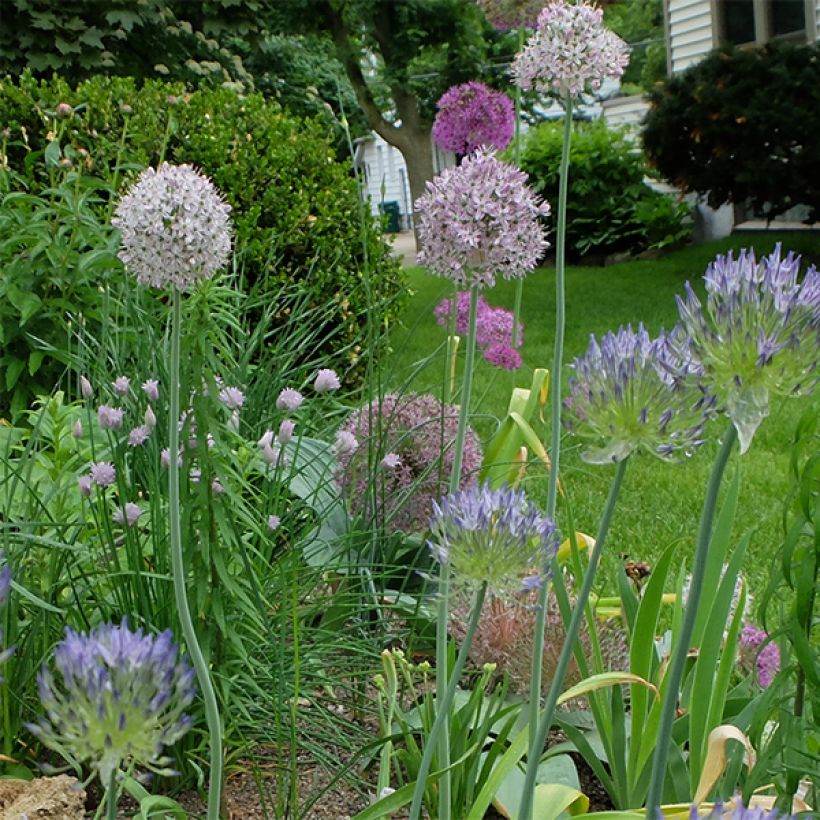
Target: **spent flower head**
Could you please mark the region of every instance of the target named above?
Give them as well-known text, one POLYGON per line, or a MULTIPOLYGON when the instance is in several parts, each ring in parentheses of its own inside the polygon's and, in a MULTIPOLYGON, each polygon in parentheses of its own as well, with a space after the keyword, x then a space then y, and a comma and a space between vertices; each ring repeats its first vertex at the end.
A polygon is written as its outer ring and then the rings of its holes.
POLYGON ((527 175, 512 165, 500 161, 490 152, 480 150, 465 159, 458 167, 445 169, 438 177, 426 183, 427 192, 415 202, 420 215, 418 230, 421 248, 417 261, 438 275, 452 280, 460 287, 493 287, 498 274, 508 279, 522 278, 534 268, 548 246, 544 227, 538 219, 549 214, 549 206, 526 185, 527 175))
POLYGON ((535 26, 539 13, 544 6, 544 0, 478 0, 479 5, 490 23, 497 29, 501 31, 517 28, 531 28, 535 26))
POLYGON ((80 762, 87 762, 98 771, 103 783, 107 785, 110 777, 126 761, 133 761, 157 771, 167 770, 170 760, 162 755, 163 747, 173 744, 189 729, 192 720, 182 713, 195 696, 195 676, 188 664, 177 658, 178 651, 169 630, 157 636, 145 635, 141 629, 132 632, 125 621, 120 626, 102 625, 85 635, 66 628, 66 636, 56 647, 54 657, 59 681, 47 666, 38 675, 40 699, 49 717, 28 728, 47 746, 68 752, 80 762))
POLYGON ((486 581, 490 593, 498 597, 512 595, 541 584, 549 577, 549 564, 558 547, 558 535, 556 527, 521 490, 505 486, 495 489, 487 483, 480 486, 474 485, 446 496, 439 502, 433 502, 433 514, 430 524, 431 536, 428 542, 432 555, 440 562, 448 564, 453 583, 476 589, 486 581))
POLYGON ((813 265, 799 282, 800 257, 790 253, 783 259, 779 243, 772 254, 758 262, 752 250, 742 250, 736 260, 731 254, 720 256, 708 266, 705 276, 707 296, 705 309, 688 282, 685 298, 678 297, 679 312, 694 353, 702 364, 704 381, 714 393, 737 429, 742 453, 747 450, 759 425, 769 411, 769 394, 794 395, 812 392, 820 379, 820 274, 813 265))
POLYGON ((554 92, 560 97, 576 97, 588 90, 598 90, 606 77, 616 79, 621 76, 629 60, 627 44, 602 24, 603 13, 601 9, 586 2, 570 3, 563 0, 545 6, 538 16, 537 29, 514 60, 512 70, 515 82, 524 90, 534 89, 544 93, 554 92))
POLYGON ((630 327, 606 334, 599 343, 592 335, 586 355, 575 359, 563 420, 574 433, 589 440, 592 445, 581 455, 588 463, 608 463, 621 461, 639 449, 668 461, 689 453, 703 441, 703 429, 715 400, 705 393, 699 382, 699 367, 692 359, 679 329, 652 339, 641 324, 636 332, 630 327))
POLYGON ((135 274, 140 284, 164 289, 172 285, 181 290, 190 289, 199 279, 208 279, 228 263, 231 247, 230 207, 210 180, 191 166, 162 163, 158 169, 148 168, 141 173, 136 183, 118 204, 112 224, 122 231, 122 247, 119 256, 128 270, 135 274))
POLYGON ((491 88, 480 82, 469 82, 450 87, 437 102, 437 111, 432 130, 434 140, 443 149, 461 155, 469 154, 483 146, 503 150, 511 142, 514 131, 514 106, 511 99, 502 92, 491 88))

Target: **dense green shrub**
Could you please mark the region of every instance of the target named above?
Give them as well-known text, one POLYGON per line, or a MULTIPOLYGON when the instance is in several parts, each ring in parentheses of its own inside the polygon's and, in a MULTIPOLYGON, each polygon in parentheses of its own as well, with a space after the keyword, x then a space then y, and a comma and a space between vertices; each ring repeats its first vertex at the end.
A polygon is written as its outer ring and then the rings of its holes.
MULTIPOLYGON (((647 168, 643 156, 624 133, 608 129, 601 120, 576 125, 571 145, 567 222, 567 249, 575 256, 619 252, 639 252, 649 248, 666 246, 682 240, 689 234, 685 224, 688 208, 670 197, 654 190, 645 183, 647 168)), ((563 123, 546 123, 534 129, 528 135, 521 159, 521 167, 529 174, 532 186, 553 205, 553 220, 557 217, 559 174, 563 135, 563 123)))
MULTIPOLYGON (((121 192, 144 167, 164 160, 193 163, 211 177, 232 205, 238 263, 247 283, 272 295, 295 285, 309 292, 315 306, 333 305, 333 312, 317 311, 337 332, 323 328, 322 338, 333 338, 325 352, 337 355, 335 365, 343 369, 357 358, 367 309, 386 327, 396 313, 401 286, 400 269, 359 200, 356 184, 345 165, 337 162, 325 128, 317 120, 295 120, 257 94, 241 96, 231 89, 201 90, 186 94, 182 85, 153 81, 138 85, 133 79, 98 77, 72 88, 59 77, 45 83, 24 75, 19 81, 0 80, 0 111, 4 112, 0 140, 0 190, 24 190, 32 196, 45 195, 37 208, 57 206, 62 199, 47 193, 68 176, 82 189, 88 184, 74 181, 93 174, 97 194, 84 218, 97 220, 101 227, 110 218, 114 192, 121 192), (57 112, 61 102, 71 106, 72 112, 57 112)), ((64 226, 55 210, 49 215, 38 214, 65 241, 76 241, 75 233, 64 226)), ((20 220, 19 204, 4 203, 4 224, 20 220)), ((46 334, 45 342, 58 348, 65 342, 63 329, 55 335, 46 334)), ((18 341, 37 347, 25 329, 18 341)), ((76 253, 91 250, 80 242, 76 253)), ((87 312, 95 310, 92 294, 87 312)))
POLYGON ((723 203, 747 201, 756 212, 771 218, 799 203, 810 207, 809 219, 816 219, 820 205, 820 153, 816 150, 820 127, 820 52, 816 46, 794 46, 775 41, 757 50, 731 48, 714 51, 702 61, 672 78, 650 94, 652 105, 646 120, 644 143, 649 159, 663 176, 683 190, 708 195, 708 203, 715 208, 723 203))

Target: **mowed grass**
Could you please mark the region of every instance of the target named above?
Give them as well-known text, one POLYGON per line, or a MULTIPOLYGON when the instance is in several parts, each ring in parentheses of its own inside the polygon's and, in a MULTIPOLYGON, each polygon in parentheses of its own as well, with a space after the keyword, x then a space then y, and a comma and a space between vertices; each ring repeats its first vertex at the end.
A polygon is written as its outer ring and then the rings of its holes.
MULTIPOLYGON (((687 279, 703 296, 702 277, 707 265, 718 254, 753 246, 758 255, 770 253, 777 241, 803 255, 805 262, 820 263, 820 237, 807 233, 740 235, 668 253, 657 260, 628 262, 607 267, 569 267, 566 279, 566 326, 563 381, 565 386, 570 371, 565 365, 586 351, 590 334, 601 335, 622 325, 643 323, 652 334, 677 322, 676 294, 680 294, 687 279)), ((600 585, 614 593, 615 573, 624 556, 653 563, 670 543, 678 544, 679 562, 690 560, 706 484, 725 417, 710 424, 707 443, 684 463, 668 464, 650 456, 631 457, 609 538, 600 585)), ((774 554, 781 540, 783 503, 787 492, 790 443, 798 417, 809 405, 809 398, 772 399, 770 411, 747 454, 734 458, 726 477, 741 469, 741 492, 734 534, 735 542, 748 532, 752 535, 744 570, 752 590, 761 590, 769 576, 774 554)), ((498 370, 477 357, 472 408, 475 429, 485 441, 505 414, 512 386, 528 387, 534 367, 552 368, 555 295, 555 269, 544 268, 525 279, 522 312, 524 327, 523 368, 513 374, 498 370)), ((443 395, 445 330, 437 325, 432 312, 442 299, 452 294, 452 285, 415 267, 408 272, 412 295, 400 326, 392 332, 392 352, 384 379, 391 389, 443 395)), ((560 476, 567 494, 559 509, 559 521, 566 530, 568 502, 578 529, 594 535, 615 467, 587 465, 580 459, 580 445, 567 434, 563 436, 560 476)), ((515 284, 503 280, 483 295, 490 304, 513 308, 515 284)), ((527 488, 543 504, 546 494, 546 471, 535 464, 528 469, 527 488)), ((544 409, 547 423, 534 419, 534 427, 545 443, 549 441, 548 408, 544 409)))

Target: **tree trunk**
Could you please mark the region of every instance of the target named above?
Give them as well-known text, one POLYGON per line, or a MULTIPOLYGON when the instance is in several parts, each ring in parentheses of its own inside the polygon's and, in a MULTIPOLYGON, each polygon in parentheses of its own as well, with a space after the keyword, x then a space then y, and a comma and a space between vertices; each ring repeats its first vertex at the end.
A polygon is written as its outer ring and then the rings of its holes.
POLYGON ((427 181, 432 179, 434 175, 433 152, 430 129, 420 129, 406 132, 407 140, 403 141, 401 145, 396 145, 404 158, 407 168, 411 199, 414 229, 418 243, 418 222, 415 204, 419 197, 425 193, 427 181))

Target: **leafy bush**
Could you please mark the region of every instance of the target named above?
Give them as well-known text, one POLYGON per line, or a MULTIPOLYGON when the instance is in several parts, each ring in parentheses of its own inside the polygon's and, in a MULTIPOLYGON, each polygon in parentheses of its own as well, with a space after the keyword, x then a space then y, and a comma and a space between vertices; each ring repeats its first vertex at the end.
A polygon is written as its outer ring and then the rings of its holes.
POLYGON ((650 95, 652 105, 645 122, 644 143, 649 159, 664 177, 683 190, 707 195, 710 206, 746 201, 760 214, 771 218, 799 203, 810 207, 809 219, 816 219, 820 205, 820 156, 815 148, 820 125, 820 55, 816 46, 794 46, 774 41, 757 50, 727 48, 714 51, 702 61, 657 87, 650 95))
MULTIPOLYGON (((332 305, 332 312, 318 311, 323 323, 336 330, 325 352, 336 356, 340 370, 357 361, 365 315, 379 316, 384 329, 396 314, 401 286, 400 268, 361 205, 355 181, 343 164, 337 162, 325 128, 319 121, 294 119, 256 93, 244 97, 229 89, 201 90, 186 94, 182 85, 150 81, 139 86, 133 79, 96 77, 73 88, 60 78, 40 82, 25 74, 18 82, 0 80, 0 109, 5 113, 0 140, 0 189, 24 189, 53 208, 65 195, 52 196, 53 185, 96 187, 99 191, 83 221, 97 220, 95 231, 103 245, 110 248, 111 230, 107 225, 114 199, 142 168, 163 161, 194 164, 211 177, 232 205, 237 255, 246 283, 272 296, 295 285, 308 292, 315 306, 332 305), (100 177, 93 183, 83 181, 88 172, 100 177)), ((55 213, 42 218, 64 240, 78 240, 55 213)), ((62 341, 46 333, 47 343, 57 349, 62 341)), ((86 310, 93 311, 97 301, 92 293, 86 310)))
MULTIPOLYGON (((567 249, 579 257, 590 253, 639 252, 652 247, 660 247, 680 241, 689 234, 684 222, 689 210, 673 199, 650 188, 645 181, 647 167, 643 157, 624 133, 608 129, 603 121, 577 124, 571 145, 567 224, 567 249)), ((563 123, 545 123, 529 133, 522 155, 521 166, 530 176, 532 186, 553 204, 553 219, 557 213, 559 171, 562 147, 563 123)))

